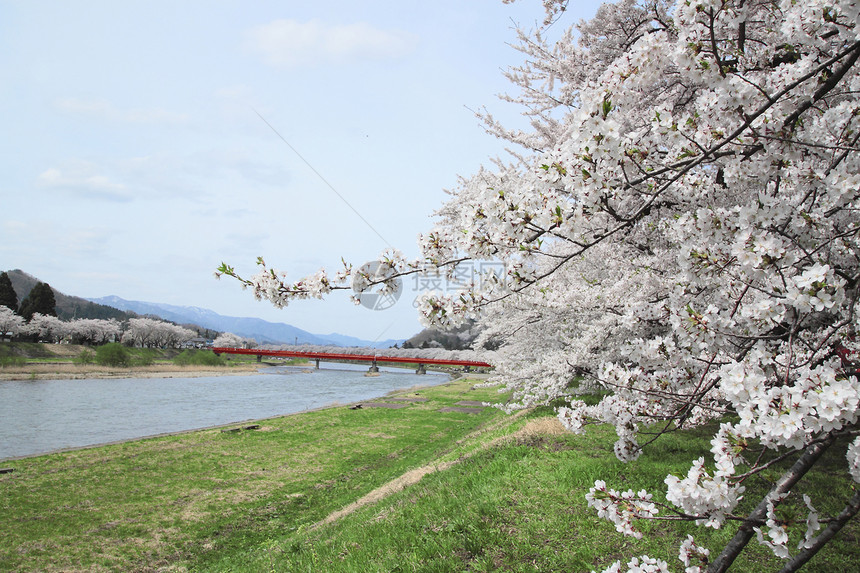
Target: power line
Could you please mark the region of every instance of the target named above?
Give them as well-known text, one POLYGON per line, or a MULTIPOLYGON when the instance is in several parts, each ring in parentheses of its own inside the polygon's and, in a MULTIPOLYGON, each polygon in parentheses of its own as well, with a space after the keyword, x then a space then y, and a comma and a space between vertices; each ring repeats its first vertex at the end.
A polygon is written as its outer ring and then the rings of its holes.
POLYGON ((369 221, 362 216, 346 199, 346 198, 337 191, 325 178, 320 172, 316 169, 279 133, 277 129, 262 116, 257 110, 252 108, 257 115, 295 154, 340 198, 342 202, 348 206, 385 244, 392 248, 394 247, 371 225, 369 221))

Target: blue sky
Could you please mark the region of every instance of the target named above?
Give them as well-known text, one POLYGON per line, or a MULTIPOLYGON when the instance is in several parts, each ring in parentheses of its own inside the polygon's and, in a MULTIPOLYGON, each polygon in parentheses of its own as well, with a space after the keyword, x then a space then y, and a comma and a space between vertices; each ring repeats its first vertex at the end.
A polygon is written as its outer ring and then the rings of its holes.
MULTIPOLYGON (((315 333, 338 332, 367 339, 406 338, 421 329, 411 305, 414 288, 408 283, 399 304, 383 312, 353 305, 346 295, 293 304, 281 311, 255 299, 232 280, 215 281, 212 273, 222 260, 251 275, 258 255, 296 279, 324 267, 335 271, 341 257, 358 264, 374 258, 389 242, 411 257, 417 255, 416 234, 433 226, 430 215, 447 197, 442 191, 504 151, 502 144, 484 132, 470 110, 483 107, 514 124, 520 111, 496 99, 510 89, 500 70, 519 62, 519 54, 508 44, 515 40, 514 22, 528 29, 543 18, 541 2, 526 0, 508 6, 499 0, 271 2, 209 1, 0 1, 0 168, 0 270, 23 269, 68 294, 89 297, 116 295, 126 299, 204 307, 230 316, 251 316, 294 325, 315 333), (259 116, 273 126, 301 156, 284 143, 259 116)), ((574 19, 592 16, 598 3, 585 1, 571 7, 574 19)))

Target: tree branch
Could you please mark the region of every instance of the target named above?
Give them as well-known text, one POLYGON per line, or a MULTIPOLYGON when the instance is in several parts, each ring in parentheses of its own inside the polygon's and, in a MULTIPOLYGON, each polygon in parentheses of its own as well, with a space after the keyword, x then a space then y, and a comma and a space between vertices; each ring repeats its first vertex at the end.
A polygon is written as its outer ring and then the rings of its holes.
POLYGON ((840 514, 829 524, 827 528, 781 569, 779 573, 791 573, 797 571, 805 564, 831 539, 843 528, 845 524, 857 514, 860 510, 860 490, 858 490, 848 502, 846 506, 840 514))
POLYGON ((825 452, 835 441, 836 437, 830 434, 821 441, 808 447, 789 470, 784 473, 770 491, 741 525, 735 535, 713 562, 708 567, 708 573, 723 573, 728 570, 731 565, 750 540, 754 534, 753 527, 755 523, 760 522, 766 518, 769 504, 772 498, 789 492, 812 467, 825 452))

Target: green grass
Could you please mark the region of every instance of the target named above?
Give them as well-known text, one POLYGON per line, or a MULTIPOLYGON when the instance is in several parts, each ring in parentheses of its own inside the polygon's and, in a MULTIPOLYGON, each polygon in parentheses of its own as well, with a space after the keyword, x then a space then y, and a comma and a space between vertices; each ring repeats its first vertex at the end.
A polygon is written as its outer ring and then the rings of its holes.
POLYGON ((175 364, 183 366, 190 365, 215 366, 225 366, 226 362, 224 356, 215 355, 212 351, 196 350, 189 349, 182 352, 176 356, 173 360, 175 364))
MULTIPOLYGON (((443 386, 408 392, 430 400, 399 409, 339 407, 263 421, 261 429, 227 432, 212 430, 2 463, 16 472, 0 475, 0 571, 154 570, 239 572, 282 571, 598 571, 616 559, 648 554, 667 560, 672 570, 682 570, 677 555, 679 542, 688 533, 715 552, 732 536, 733 527, 720 531, 666 522, 646 522, 642 541, 623 536, 586 506, 584 495, 598 478, 617 489, 648 489, 660 497, 666 473, 685 474, 692 458, 708 454, 714 426, 666 436, 634 463, 620 464, 612 453, 613 429, 593 426, 583 437, 554 432, 548 408, 513 417, 491 408, 476 414, 438 411, 460 400, 496 400, 498 396, 493 389, 471 389, 471 381, 458 381, 443 386), (397 492, 324 525, 324 518, 409 471, 429 465, 442 468, 397 492)), ((811 493, 821 512, 836 513, 849 486, 843 455, 834 451, 797 491, 811 493)), ((853 522, 805 570, 831 573, 855 571, 860 560, 860 527, 853 522)), ((781 562, 754 541, 731 571, 777 571, 781 562)), ((763 480, 749 480, 745 510, 769 485, 763 480)))
POLYGON ((27 359, 36 359, 41 360, 58 358, 58 356, 50 350, 50 345, 40 343, 0 341, 0 358, 13 357, 17 357, 27 359))
POLYGON ((17 367, 24 366, 27 362, 27 360, 20 356, 8 355, 6 356, 0 356, 0 368, 5 367, 17 367))
MULTIPOLYGON (((244 553, 203 568, 208 571, 581 571, 604 568, 616 560, 647 554, 667 560, 671 570, 683 570, 677 557, 679 542, 689 533, 716 554, 734 533, 734 527, 716 531, 687 524, 652 522, 642 524, 643 540, 621 536, 608 521, 600 520, 586 504, 584 496, 597 478, 619 489, 648 489, 657 494, 667 473, 686 474, 691 458, 707 454, 713 426, 673 436, 634 463, 622 464, 612 456, 613 430, 596 427, 584 436, 537 435, 486 450, 444 472, 427 475, 420 483, 319 530, 302 532, 247 549, 244 553)), ((858 570, 860 551, 857 542, 860 529, 855 523, 808 565, 806 571, 851 572, 858 570)), ((847 492, 844 464, 835 454, 826 461, 824 470, 797 491, 818 493, 821 510, 829 496, 830 510, 838 512, 835 496, 819 495, 838 484, 847 492)), ((782 562, 754 541, 734 565, 732 571, 776 571, 782 562)), ((748 483, 749 494, 766 492, 766 482, 748 483)))
POLYGON ((420 391, 431 401, 397 409, 370 408, 355 410, 342 407, 263 421, 261 429, 231 433, 211 430, 7 462, 14 472, 0 475, 0 571, 101 570, 131 570, 190 562, 203 567, 313 524, 380 485, 447 452, 456 441, 482 425, 503 416, 492 408, 479 414, 441 413, 437 409, 462 399, 483 399, 464 382, 420 391))

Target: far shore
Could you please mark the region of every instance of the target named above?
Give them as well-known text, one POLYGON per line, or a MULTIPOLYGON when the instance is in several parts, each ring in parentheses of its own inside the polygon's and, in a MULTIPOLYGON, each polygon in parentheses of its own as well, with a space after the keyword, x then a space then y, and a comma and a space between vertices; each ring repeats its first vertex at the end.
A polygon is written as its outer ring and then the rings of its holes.
POLYGON ((226 366, 183 366, 168 364, 120 368, 94 365, 61 364, 35 364, 0 368, 0 381, 25 380, 100 379, 123 378, 184 378, 258 374, 260 367, 266 364, 243 363, 226 366))

